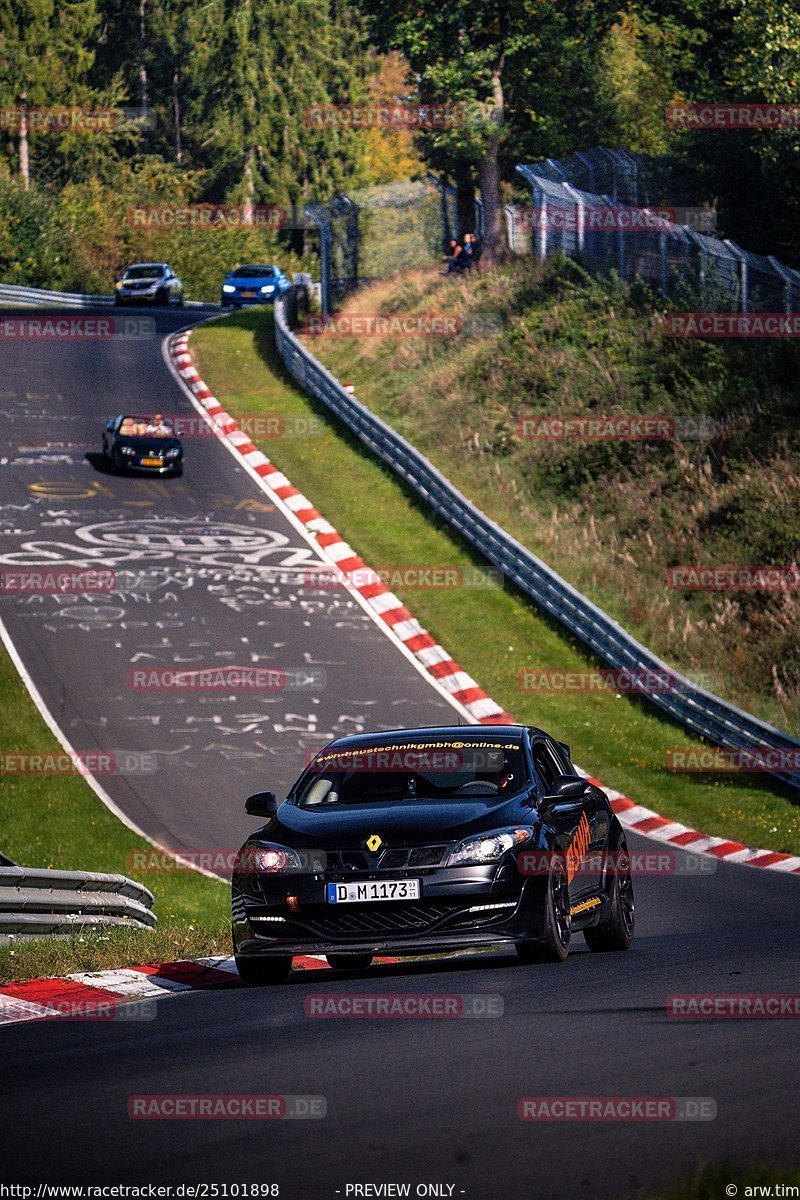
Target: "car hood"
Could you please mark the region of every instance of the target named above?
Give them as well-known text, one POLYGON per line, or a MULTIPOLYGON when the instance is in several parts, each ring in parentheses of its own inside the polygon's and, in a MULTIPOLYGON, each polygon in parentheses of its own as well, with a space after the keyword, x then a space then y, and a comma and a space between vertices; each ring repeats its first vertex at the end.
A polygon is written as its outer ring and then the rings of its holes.
POLYGON ((146 277, 127 280, 124 279, 120 281, 124 287, 137 286, 141 286, 158 284, 167 282, 164 278, 159 276, 152 277, 146 277))
POLYGON ((496 797, 476 798, 463 801, 374 803, 341 807, 334 811, 307 810, 290 803, 282 805, 276 818, 258 834, 265 838, 279 842, 284 836, 290 844, 312 846, 322 849, 359 847, 366 838, 377 832, 389 846, 419 844, 424 841, 456 841, 471 834, 522 822, 532 823, 534 815, 524 791, 498 802, 496 797))
POLYGON ((234 276, 229 276, 225 278, 225 283, 244 289, 253 289, 272 285, 277 287, 280 281, 277 277, 266 277, 246 278, 234 276))

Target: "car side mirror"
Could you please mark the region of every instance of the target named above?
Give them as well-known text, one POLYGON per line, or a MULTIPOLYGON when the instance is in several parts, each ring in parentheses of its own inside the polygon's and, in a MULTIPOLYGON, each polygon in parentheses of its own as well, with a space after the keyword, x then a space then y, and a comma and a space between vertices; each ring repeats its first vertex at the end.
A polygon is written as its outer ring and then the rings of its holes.
POLYGON ((270 817, 276 814, 279 806, 278 798, 273 791, 258 792, 247 798, 245 805, 245 811, 250 815, 270 817))
POLYGON ((561 775, 556 778, 548 793, 543 799, 543 806, 550 807, 564 803, 572 803, 582 799, 589 791, 590 785, 584 778, 574 775, 561 775))

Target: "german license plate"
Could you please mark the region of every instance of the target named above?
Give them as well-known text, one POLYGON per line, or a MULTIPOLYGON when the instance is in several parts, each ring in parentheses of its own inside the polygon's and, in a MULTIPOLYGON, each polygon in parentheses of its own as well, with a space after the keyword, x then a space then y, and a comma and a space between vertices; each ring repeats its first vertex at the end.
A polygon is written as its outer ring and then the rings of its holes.
POLYGON ((328 903, 380 902, 385 901, 419 899, 421 895, 420 879, 405 879, 403 880, 386 880, 340 883, 327 883, 326 888, 326 898, 328 903))
POLYGON ((144 457, 141 461, 141 465, 148 467, 161 467, 163 464, 162 459, 155 457, 144 457))
POLYGON ((243 298, 255 298, 256 294, 254 291, 243 291, 241 294, 243 298))

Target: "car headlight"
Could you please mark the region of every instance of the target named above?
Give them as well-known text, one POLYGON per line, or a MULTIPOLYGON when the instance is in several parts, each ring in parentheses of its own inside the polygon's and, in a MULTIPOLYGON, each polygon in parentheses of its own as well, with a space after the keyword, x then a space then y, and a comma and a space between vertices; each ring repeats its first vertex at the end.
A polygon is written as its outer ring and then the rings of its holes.
POLYGON ((115 289, 121 289, 123 285, 122 281, 117 281, 115 284, 115 289))
POLYGON ((181 449, 178 447, 173 447, 166 452, 166 458, 171 459, 177 458, 181 453, 181 449))
POLYGON ((236 291, 235 286, 228 284, 223 284, 222 289, 223 293, 232 293, 236 291))
POLYGON ((266 293, 267 294, 271 293, 275 290, 273 285, 266 285, 261 288, 262 293, 266 293))
POLYGON ((450 852, 446 866, 456 866, 496 862, 508 851, 528 840, 533 834, 533 828, 526 826, 521 826, 492 831, 465 839, 450 852))
POLYGON ((307 852, 300 853, 290 848, 270 843, 261 843, 257 845, 248 845, 243 849, 240 859, 240 869, 244 872, 256 872, 270 874, 284 874, 324 870, 324 862, 320 856, 320 863, 311 860, 307 852))
POLYGON ((134 448, 130 446, 121 446, 120 451, 123 455, 130 456, 135 456, 136 452, 134 448))

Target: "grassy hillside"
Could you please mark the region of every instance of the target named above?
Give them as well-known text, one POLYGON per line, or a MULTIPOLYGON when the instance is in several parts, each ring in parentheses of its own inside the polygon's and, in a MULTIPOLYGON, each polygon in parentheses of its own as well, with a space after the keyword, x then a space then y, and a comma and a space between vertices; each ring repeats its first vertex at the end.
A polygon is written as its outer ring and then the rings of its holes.
POLYGON ((426 337, 315 336, 310 348, 341 378, 354 383, 358 397, 412 440, 469 497, 657 653, 702 684, 785 729, 800 733, 800 592, 680 591, 667 583, 667 569, 677 565, 789 565, 800 560, 800 431, 800 349, 793 341, 708 342, 670 337, 655 298, 643 290, 591 279, 572 261, 540 268, 527 259, 490 273, 455 280, 416 271, 361 291, 344 309, 364 313, 492 314, 480 336, 426 337), (525 436, 544 417, 585 417, 643 413, 667 419, 713 421, 711 439, 579 441, 525 436))
MULTIPOLYGON (((754 776, 678 774, 666 769, 667 751, 701 744, 636 701, 605 688, 582 694, 520 688, 520 673, 530 669, 578 673, 592 669, 587 655, 518 594, 490 579, 484 587, 422 588, 397 582, 393 588, 414 615, 480 684, 519 721, 541 725, 571 744, 576 761, 607 783, 653 809, 710 833, 789 853, 800 853, 800 808, 765 779, 754 776)), ((275 350, 271 310, 240 313, 196 330, 190 344, 201 374, 229 412, 282 414, 288 428, 313 418, 314 436, 253 439, 275 464, 308 496, 369 565, 376 569, 413 564, 428 566, 446 565, 468 574, 480 569, 480 559, 404 489, 398 481, 286 377, 275 350)))

